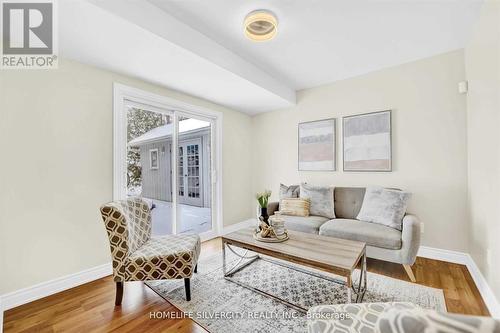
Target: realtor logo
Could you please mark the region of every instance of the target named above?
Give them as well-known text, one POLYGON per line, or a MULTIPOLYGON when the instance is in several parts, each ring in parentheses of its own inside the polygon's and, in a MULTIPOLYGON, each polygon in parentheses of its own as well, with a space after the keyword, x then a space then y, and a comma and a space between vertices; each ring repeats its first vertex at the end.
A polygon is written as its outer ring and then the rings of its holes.
POLYGON ((44 69, 57 67, 57 61, 55 33, 55 3, 51 0, 33 2, 5 1, 2 2, 2 58, 1 65, 2 69, 7 69, 11 68, 18 69, 44 69))

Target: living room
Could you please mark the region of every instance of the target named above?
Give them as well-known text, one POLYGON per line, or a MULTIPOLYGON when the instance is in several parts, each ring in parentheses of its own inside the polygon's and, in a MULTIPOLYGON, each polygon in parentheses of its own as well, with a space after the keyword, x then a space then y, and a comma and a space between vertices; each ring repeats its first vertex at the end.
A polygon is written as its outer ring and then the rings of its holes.
POLYGON ((58 331, 115 332, 165 331, 200 332, 499 332, 500 326, 499 234, 500 160, 498 125, 500 120, 500 2, 496 0, 418 1, 235 1, 89 0, 25 2, 2 0, 2 61, 0 71, 0 135, 5 158, 0 167, 2 194, 0 214, 0 332, 58 331))

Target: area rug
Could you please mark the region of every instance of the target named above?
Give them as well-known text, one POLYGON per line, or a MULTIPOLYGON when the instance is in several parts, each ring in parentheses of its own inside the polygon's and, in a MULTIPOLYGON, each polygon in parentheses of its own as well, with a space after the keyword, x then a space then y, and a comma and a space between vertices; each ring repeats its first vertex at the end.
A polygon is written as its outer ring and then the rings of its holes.
MULTIPOLYGON (((222 252, 200 258, 197 272, 191 280, 191 290, 192 298, 190 302, 186 302, 183 280, 148 281, 147 285, 162 297, 184 312, 185 316, 191 318, 212 333, 254 332, 307 332, 306 315, 277 301, 224 279, 222 271, 222 252)), ((346 303, 346 288, 338 284, 267 261, 257 260, 234 275, 233 278, 306 308, 322 304, 335 304, 346 303)), ((410 302, 425 308, 446 312, 444 295, 442 290, 423 286, 368 272, 367 291, 362 302, 410 302)), ((237 257, 227 250, 228 267, 237 262, 237 257)), ((311 271, 330 277, 335 277, 334 275, 311 269, 311 271)), ((356 283, 359 270, 353 275, 356 283)))

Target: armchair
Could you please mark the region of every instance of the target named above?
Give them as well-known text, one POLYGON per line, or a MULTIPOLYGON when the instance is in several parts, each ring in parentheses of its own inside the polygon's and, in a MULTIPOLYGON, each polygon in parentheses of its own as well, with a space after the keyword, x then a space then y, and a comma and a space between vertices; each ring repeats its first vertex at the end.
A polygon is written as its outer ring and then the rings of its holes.
POLYGON ((139 281, 173 279, 184 279, 186 295, 186 299, 190 301, 190 279, 193 273, 197 271, 197 261, 200 253, 201 243, 198 235, 171 235, 151 237, 151 216, 148 204, 140 198, 130 198, 126 200, 116 201, 103 205, 100 209, 109 240, 113 265, 113 278, 116 283, 116 295, 115 304, 120 306, 123 296, 123 286, 125 281, 139 281))

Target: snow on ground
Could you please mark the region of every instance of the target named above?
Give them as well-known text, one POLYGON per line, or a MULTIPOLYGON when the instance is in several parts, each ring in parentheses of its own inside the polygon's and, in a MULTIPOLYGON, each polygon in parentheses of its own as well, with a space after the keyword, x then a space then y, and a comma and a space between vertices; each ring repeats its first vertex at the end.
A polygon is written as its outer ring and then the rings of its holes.
POLYGON ((142 186, 140 185, 136 186, 129 186, 127 189, 127 195, 130 196, 140 196, 142 192, 142 186))
MULTIPOLYGON (((180 229, 177 233, 201 233, 212 229, 211 222, 211 208, 191 206, 179 203, 177 213, 180 224, 180 229)), ((164 235, 172 233, 172 203, 158 200, 151 200, 156 207, 151 210, 152 218, 152 235, 164 235)))

